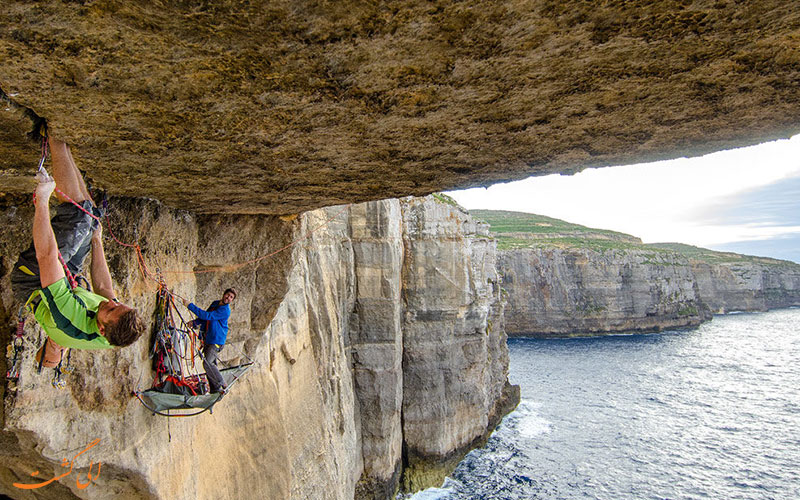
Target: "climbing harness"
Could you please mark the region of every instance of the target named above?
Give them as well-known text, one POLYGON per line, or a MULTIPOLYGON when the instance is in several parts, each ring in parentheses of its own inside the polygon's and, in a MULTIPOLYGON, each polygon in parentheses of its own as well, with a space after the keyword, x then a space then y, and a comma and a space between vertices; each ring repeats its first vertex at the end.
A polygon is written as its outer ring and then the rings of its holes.
MULTIPOLYGON (((156 270, 159 283, 156 300, 153 343, 150 354, 156 374, 151 389, 133 392, 143 406, 155 414, 167 417, 180 417, 195 416, 207 411, 213 412, 213 407, 224 395, 220 392, 210 392, 207 378, 204 373, 197 373, 196 368, 204 359, 200 342, 194 330, 184 319, 175 305, 175 296, 167 287, 160 270, 156 270), (170 413, 171 410, 190 410, 199 409, 193 413, 170 413)), ((240 351, 240 355, 248 361, 235 366, 227 367, 219 370, 226 383, 226 391, 247 372, 253 364, 252 360, 240 351)))

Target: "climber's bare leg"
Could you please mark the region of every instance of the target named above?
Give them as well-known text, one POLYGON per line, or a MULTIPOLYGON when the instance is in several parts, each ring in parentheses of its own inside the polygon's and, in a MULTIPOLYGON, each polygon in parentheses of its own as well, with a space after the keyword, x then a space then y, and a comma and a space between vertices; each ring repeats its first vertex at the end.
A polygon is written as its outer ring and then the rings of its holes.
MULTIPOLYGON (((53 177, 56 182, 57 187, 67 196, 78 203, 91 198, 82 177, 75 164, 67 144, 57 139, 50 137, 49 140, 52 162, 53 177)), ((59 192, 55 193, 59 201, 65 202, 67 201, 59 192)))
POLYGON ((89 199, 94 205, 94 201, 90 194, 83 178, 75 163, 71 153, 71 148, 67 147, 68 155, 76 176, 79 182, 80 187, 85 199, 89 199))

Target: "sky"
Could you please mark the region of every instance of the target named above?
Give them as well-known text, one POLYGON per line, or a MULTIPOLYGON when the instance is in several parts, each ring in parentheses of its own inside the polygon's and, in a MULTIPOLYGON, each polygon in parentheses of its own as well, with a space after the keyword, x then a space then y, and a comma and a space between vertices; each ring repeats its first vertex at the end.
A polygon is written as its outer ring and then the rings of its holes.
POLYGON ((589 169, 571 176, 555 175, 533 177, 520 181, 447 193, 468 209, 510 210, 544 215, 591 227, 614 230, 640 237, 645 243, 662 242, 679 242, 708 248, 791 260, 800 263, 800 135, 751 147, 723 151, 695 158, 684 158, 645 164, 589 169))

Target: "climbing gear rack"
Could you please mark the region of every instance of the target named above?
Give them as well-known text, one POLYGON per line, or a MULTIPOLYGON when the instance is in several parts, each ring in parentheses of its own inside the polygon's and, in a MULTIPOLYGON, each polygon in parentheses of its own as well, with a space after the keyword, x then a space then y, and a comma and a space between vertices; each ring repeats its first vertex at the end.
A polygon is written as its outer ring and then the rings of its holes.
MULTIPOLYGON (((205 374, 196 372, 197 364, 202 364, 203 357, 200 339, 190 325, 183 318, 175 305, 174 294, 168 290, 161 274, 157 271, 159 286, 157 292, 152 345, 150 354, 156 374, 151 389, 133 392, 142 405, 154 414, 169 417, 184 417, 198 415, 207 411, 213 411, 213 407, 223 396, 223 392, 209 392, 209 385, 205 374), (200 410, 189 413, 169 413, 174 410, 200 410)), ((247 362, 219 370, 227 385, 226 391, 248 371, 253 364, 249 357, 241 353, 247 362)))

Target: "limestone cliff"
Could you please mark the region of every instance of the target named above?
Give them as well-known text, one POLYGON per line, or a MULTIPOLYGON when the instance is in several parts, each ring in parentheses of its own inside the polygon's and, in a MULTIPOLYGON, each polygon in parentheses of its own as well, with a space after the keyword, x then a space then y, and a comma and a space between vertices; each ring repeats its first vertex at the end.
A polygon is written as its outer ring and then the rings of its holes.
POLYGON ((465 452, 486 436, 484 429, 492 427, 518 397, 507 384, 508 355, 502 317, 503 313, 496 267, 496 244, 488 235, 488 225, 475 223, 466 212, 431 197, 422 199, 407 199, 404 203, 404 243, 405 247, 403 300, 405 307, 403 322, 404 351, 403 355, 404 379, 403 423, 407 463, 409 467, 404 478, 405 487, 411 490, 440 484, 444 473, 458 462, 465 452))
POLYGON ((671 243, 647 245, 652 248, 675 251, 688 259, 697 283, 700 299, 715 313, 723 313, 733 311, 759 311, 800 305, 800 265, 794 262, 762 257, 751 256, 727 252, 718 252, 683 244, 671 243))
POLYGON ((506 328, 509 335, 563 335, 642 331, 655 331, 667 328, 694 326, 711 317, 710 313, 701 299, 697 282, 687 259, 679 255, 642 250, 611 250, 601 251, 583 248, 538 248, 509 250, 500 253, 499 268, 503 276, 503 287, 508 293, 508 303, 506 309, 506 328))
POLYGON ((800 266, 785 262, 749 262, 710 264, 701 261, 694 261, 691 266, 696 278, 700 297, 714 313, 724 313, 734 311, 764 311, 770 309, 796 306, 800 306, 800 266))
POLYGON ((608 250, 602 251, 583 248, 533 248, 501 251, 498 261, 503 287, 508 293, 506 311, 506 329, 509 335, 559 335, 662 330, 696 325, 711 318, 711 314, 735 311, 762 311, 774 308, 800 306, 800 265, 775 259, 749 258, 728 254, 734 261, 712 262, 688 257, 679 253, 644 249, 608 250))
MULTIPOLYGON (((176 292, 205 304, 231 284, 241 291, 232 308, 231 335, 221 357, 234 361, 244 353, 258 363, 211 413, 188 419, 167 419, 149 414, 129 393, 152 379, 145 338, 128 348, 103 352, 73 351, 72 360, 77 369, 65 391, 50 387, 51 370, 36 375, 31 356, 41 333, 33 324, 26 327, 27 354, 18 386, 5 388, 0 439, 0 492, 15 498, 189 498, 389 499, 400 484, 413 488, 440 482, 449 465, 484 436, 516 400, 507 380, 507 358, 493 240, 462 211, 429 198, 384 201, 318 210, 289 221, 267 216, 199 216, 140 200, 112 199, 112 230, 123 241, 138 240, 151 271, 158 267, 176 292), (11 485, 31 481, 30 472, 40 469, 42 478, 50 478, 61 470, 61 458, 70 458, 98 437, 102 441, 75 464, 75 474, 46 487, 26 492, 11 485), (101 478, 88 489, 77 488, 76 475, 87 475, 90 460, 103 461, 101 478), (289 249, 245 267, 233 268, 230 264, 252 260, 295 242, 289 249)), ((119 297, 149 312, 153 307, 153 284, 140 275, 133 253, 109 241, 107 247, 119 297)), ((16 305, 8 292, 8 271, 30 234, 22 231, 0 238, 3 248, 2 288, 3 340, 7 344, 16 305)), ((3 215, 14 227, 29 228, 29 209, 6 208, 3 215)))
POLYGON ((638 238, 612 231, 590 228, 539 215, 505 211, 473 210, 474 216, 489 223, 499 246, 498 270, 502 277, 502 287, 508 294, 505 318, 508 335, 565 335, 647 331, 694 326, 711 318, 711 314, 732 311, 754 311, 800 305, 800 263, 714 251, 678 243, 642 244, 638 238))

